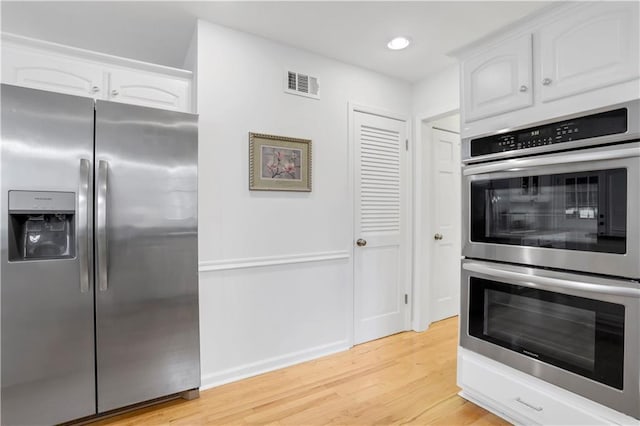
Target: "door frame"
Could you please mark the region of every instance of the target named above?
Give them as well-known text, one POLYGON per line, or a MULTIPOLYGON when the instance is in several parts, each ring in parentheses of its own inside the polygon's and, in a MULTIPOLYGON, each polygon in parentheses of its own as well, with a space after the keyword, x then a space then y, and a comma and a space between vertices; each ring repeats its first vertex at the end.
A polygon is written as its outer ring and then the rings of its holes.
MULTIPOLYGON (((348 305, 351 309, 347 319, 348 327, 348 334, 347 339, 350 346, 354 346, 355 316, 355 225, 356 218, 355 203, 355 169, 354 165, 355 157, 355 116, 357 112, 398 120, 405 123, 405 127, 409 154, 415 154, 411 115, 399 113, 384 109, 365 105, 356 102, 348 101, 348 171, 347 176, 348 198, 349 202, 348 213, 350 218, 349 231, 349 249, 350 257, 349 280, 351 288, 349 292, 350 298, 348 305)), ((414 199, 413 195, 414 165, 413 155, 409 155, 407 163, 407 189, 406 224, 403 238, 407 246, 407 252, 409 260, 406 264, 406 271, 405 292, 408 296, 410 302, 405 312, 404 326, 405 330, 411 329, 414 308, 413 279, 414 245, 413 218, 414 211, 413 207, 414 199)))
POLYGON ((414 172, 413 177, 413 235, 412 278, 413 301, 412 330, 419 332, 427 330, 431 323, 431 309, 430 298, 432 285, 431 278, 432 244, 424 244, 422 237, 425 226, 431 228, 433 224, 432 211, 422 211, 422 200, 432 198, 432 164, 422 164, 423 148, 428 144, 432 144, 431 131, 434 122, 451 115, 460 114, 460 109, 456 108, 434 115, 420 115, 415 118, 415 135, 414 154, 412 158, 414 172), (423 173, 427 173, 427 184, 425 189, 422 182, 423 173), (423 124, 429 128, 428 132, 422 132, 423 124))

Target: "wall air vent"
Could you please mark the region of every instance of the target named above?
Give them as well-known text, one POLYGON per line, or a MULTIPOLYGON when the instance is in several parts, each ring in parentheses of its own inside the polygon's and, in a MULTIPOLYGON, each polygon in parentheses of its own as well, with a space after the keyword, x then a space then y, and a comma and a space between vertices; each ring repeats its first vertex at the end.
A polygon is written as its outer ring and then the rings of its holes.
POLYGON ((319 93, 320 87, 318 78, 305 74, 289 71, 285 71, 285 86, 284 90, 286 93, 318 99, 320 99, 320 95, 319 93))

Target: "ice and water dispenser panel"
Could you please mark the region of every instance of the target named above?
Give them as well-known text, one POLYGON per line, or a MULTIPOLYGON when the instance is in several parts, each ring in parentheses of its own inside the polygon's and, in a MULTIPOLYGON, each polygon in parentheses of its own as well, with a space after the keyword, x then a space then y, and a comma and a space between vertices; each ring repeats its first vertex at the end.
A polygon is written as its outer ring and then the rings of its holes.
POLYGON ((9 261, 16 261, 73 258, 75 254, 75 193, 68 192, 9 191, 9 261))

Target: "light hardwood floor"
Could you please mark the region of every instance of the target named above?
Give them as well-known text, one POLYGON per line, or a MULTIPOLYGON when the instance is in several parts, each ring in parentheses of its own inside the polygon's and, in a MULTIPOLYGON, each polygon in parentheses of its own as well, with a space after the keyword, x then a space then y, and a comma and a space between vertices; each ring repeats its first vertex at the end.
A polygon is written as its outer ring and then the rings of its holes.
POLYGON ((216 424, 223 425, 254 424, 301 425, 330 424, 374 425, 385 424, 446 425, 509 425, 504 420, 457 396, 456 375, 457 317, 433 323, 428 331, 421 333, 407 332, 359 345, 348 351, 200 392, 200 398, 192 401, 177 400, 99 421, 92 425, 193 425, 216 424))

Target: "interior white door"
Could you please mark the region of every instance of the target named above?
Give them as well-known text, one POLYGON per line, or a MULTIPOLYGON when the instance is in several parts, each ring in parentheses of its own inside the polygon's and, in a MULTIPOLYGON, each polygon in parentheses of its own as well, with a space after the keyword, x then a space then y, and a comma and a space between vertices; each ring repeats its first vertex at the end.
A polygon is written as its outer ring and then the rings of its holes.
POLYGON ((356 111, 354 119, 355 205, 354 272, 355 291, 354 300, 354 343, 357 344, 407 330, 409 318, 407 281, 410 264, 407 231, 407 180, 406 121, 364 113, 356 111))
POLYGON ((432 176, 432 193, 434 198, 431 203, 433 223, 433 243, 431 265, 431 307, 430 321, 436 321, 459 314, 461 232, 460 234, 461 218, 460 201, 461 197, 460 166, 460 138, 458 133, 433 128, 431 140, 432 176))

